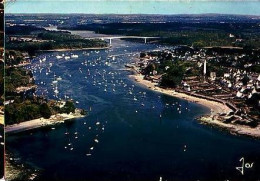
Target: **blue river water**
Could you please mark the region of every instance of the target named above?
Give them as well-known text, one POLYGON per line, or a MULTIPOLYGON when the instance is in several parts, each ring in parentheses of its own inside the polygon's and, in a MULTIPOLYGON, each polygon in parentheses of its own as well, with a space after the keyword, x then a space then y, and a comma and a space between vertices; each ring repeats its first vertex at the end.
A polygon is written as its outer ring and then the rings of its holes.
POLYGON ((155 45, 119 40, 113 40, 111 50, 90 50, 67 52, 55 52, 43 53, 36 57, 27 68, 32 70, 38 86, 37 94, 46 96, 51 99, 72 99, 78 102, 76 106, 89 111, 89 115, 74 121, 43 129, 36 130, 17 135, 7 137, 6 144, 7 150, 11 151, 24 162, 38 169, 42 170, 40 178, 44 180, 53 180, 124 181, 151 181, 160 179, 169 181, 218 180, 242 180, 251 181, 260 179, 260 141, 242 136, 234 136, 223 130, 199 124, 194 118, 210 112, 208 108, 180 99, 160 94, 143 88, 127 77, 132 74, 124 69, 124 65, 134 61, 140 52, 162 48, 155 45), (253 168, 245 168, 243 176, 236 168, 242 164, 238 161, 243 157, 245 158, 245 162, 254 163, 253 168), (79 55, 78 57, 67 59, 57 59, 57 55, 61 56, 79 55), (52 82, 59 78, 57 82, 52 82))

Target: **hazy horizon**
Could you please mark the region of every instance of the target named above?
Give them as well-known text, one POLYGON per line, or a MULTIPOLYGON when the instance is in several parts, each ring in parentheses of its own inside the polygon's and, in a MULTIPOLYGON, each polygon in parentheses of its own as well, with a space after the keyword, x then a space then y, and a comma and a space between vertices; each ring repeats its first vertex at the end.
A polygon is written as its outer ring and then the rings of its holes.
POLYGON ((76 2, 59 0, 53 1, 35 1, 31 0, 29 1, 16 1, 16 2, 7 4, 6 9, 6 14, 97 14, 95 15, 104 14, 122 15, 139 14, 150 15, 154 14, 159 15, 189 15, 212 14, 237 15, 248 15, 259 16, 260 12, 259 8, 260 2, 258 1, 200 1, 164 1, 160 0, 130 1, 129 0, 125 1, 119 0, 115 1, 97 0, 99 1, 88 0, 74 1, 76 2))

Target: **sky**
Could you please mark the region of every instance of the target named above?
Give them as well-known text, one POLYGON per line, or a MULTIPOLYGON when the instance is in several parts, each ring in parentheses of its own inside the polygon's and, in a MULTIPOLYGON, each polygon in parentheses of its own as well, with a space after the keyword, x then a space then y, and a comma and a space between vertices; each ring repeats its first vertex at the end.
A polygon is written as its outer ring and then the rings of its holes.
POLYGON ((260 15, 260 0, 249 1, 243 0, 238 1, 232 0, 138 0, 72 0, 17 0, 14 2, 8 2, 5 9, 6 13, 53 13, 68 14, 73 13, 96 14, 164 14, 168 15, 173 14, 205 14, 209 13, 226 14, 256 15, 260 15))

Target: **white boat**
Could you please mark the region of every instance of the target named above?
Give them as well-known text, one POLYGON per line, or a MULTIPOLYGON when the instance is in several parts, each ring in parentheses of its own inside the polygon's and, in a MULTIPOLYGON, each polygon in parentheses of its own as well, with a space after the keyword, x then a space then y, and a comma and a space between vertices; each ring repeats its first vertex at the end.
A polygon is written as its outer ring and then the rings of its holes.
POLYGON ((66 56, 64 57, 65 59, 66 60, 70 59, 70 56, 66 56))
POLYGON ((56 58, 59 59, 64 58, 62 56, 58 55, 57 54, 56 58))
POLYGON ((109 62, 105 62, 105 65, 110 66, 111 66, 111 63, 109 62))
POLYGON ((54 93, 58 94, 59 92, 57 88, 54 90, 54 93))
POLYGON ((68 130, 63 134, 68 135, 69 134, 68 130))
POLYGON ((46 61, 46 57, 42 58, 44 59, 40 59, 40 62, 45 62, 46 61))
POLYGON ((78 58, 78 55, 73 54, 72 56, 71 54, 71 58, 78 58))
POLYGON ((57 83, 54 91, 54 93, 58 94, 59 93, 57 85, 57 83))

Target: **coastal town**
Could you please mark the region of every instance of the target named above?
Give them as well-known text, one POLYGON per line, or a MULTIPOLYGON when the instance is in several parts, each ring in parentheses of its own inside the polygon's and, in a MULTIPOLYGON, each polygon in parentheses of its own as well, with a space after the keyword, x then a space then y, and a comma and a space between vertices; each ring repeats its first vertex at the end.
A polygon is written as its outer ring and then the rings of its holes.
MULTIPOLYGON (((222 127, 230 127, 230 125, 239 126, 242 128, 247 125, 249 129, 246 133, 237 129, 230 129, 235 133, 239 133, 249 135, 256 137, 260 136, 259 118, 260 114, 260 95, 259 54, 259 50, 253 50, 249 53, 238 47, 221 47, 217 48, 209 47, 198 49, 197 50, 192 47, 184 46, 180 46, 171 50, 169 49, 161 51, 141 52, 139 60, 131 64, 127 64, 126 67, 134 69, 138 75, 142 75, 143 79, 152 82, 154 86, 153 89, 171 90, 171 94, 182 93, 194 97, 222 104, 223 107, 227 107, 229 111, 218 112, 218 114, 211 114, 207 116, 202 116, 200 120, 210 124, 220 123, 222 127), (181 75, 176 73, 172 76, 178 77, 181 79, 168 79, 167 75, 175 73, 170 70, 176 68, 179 73, 183 67, 179 63, 175 63, 179 61, 186 65, 181 75)), ((135 81, 142 81, 138 76, 135 81)), ((210 112, 215 112, 212 108, 210 112)))

